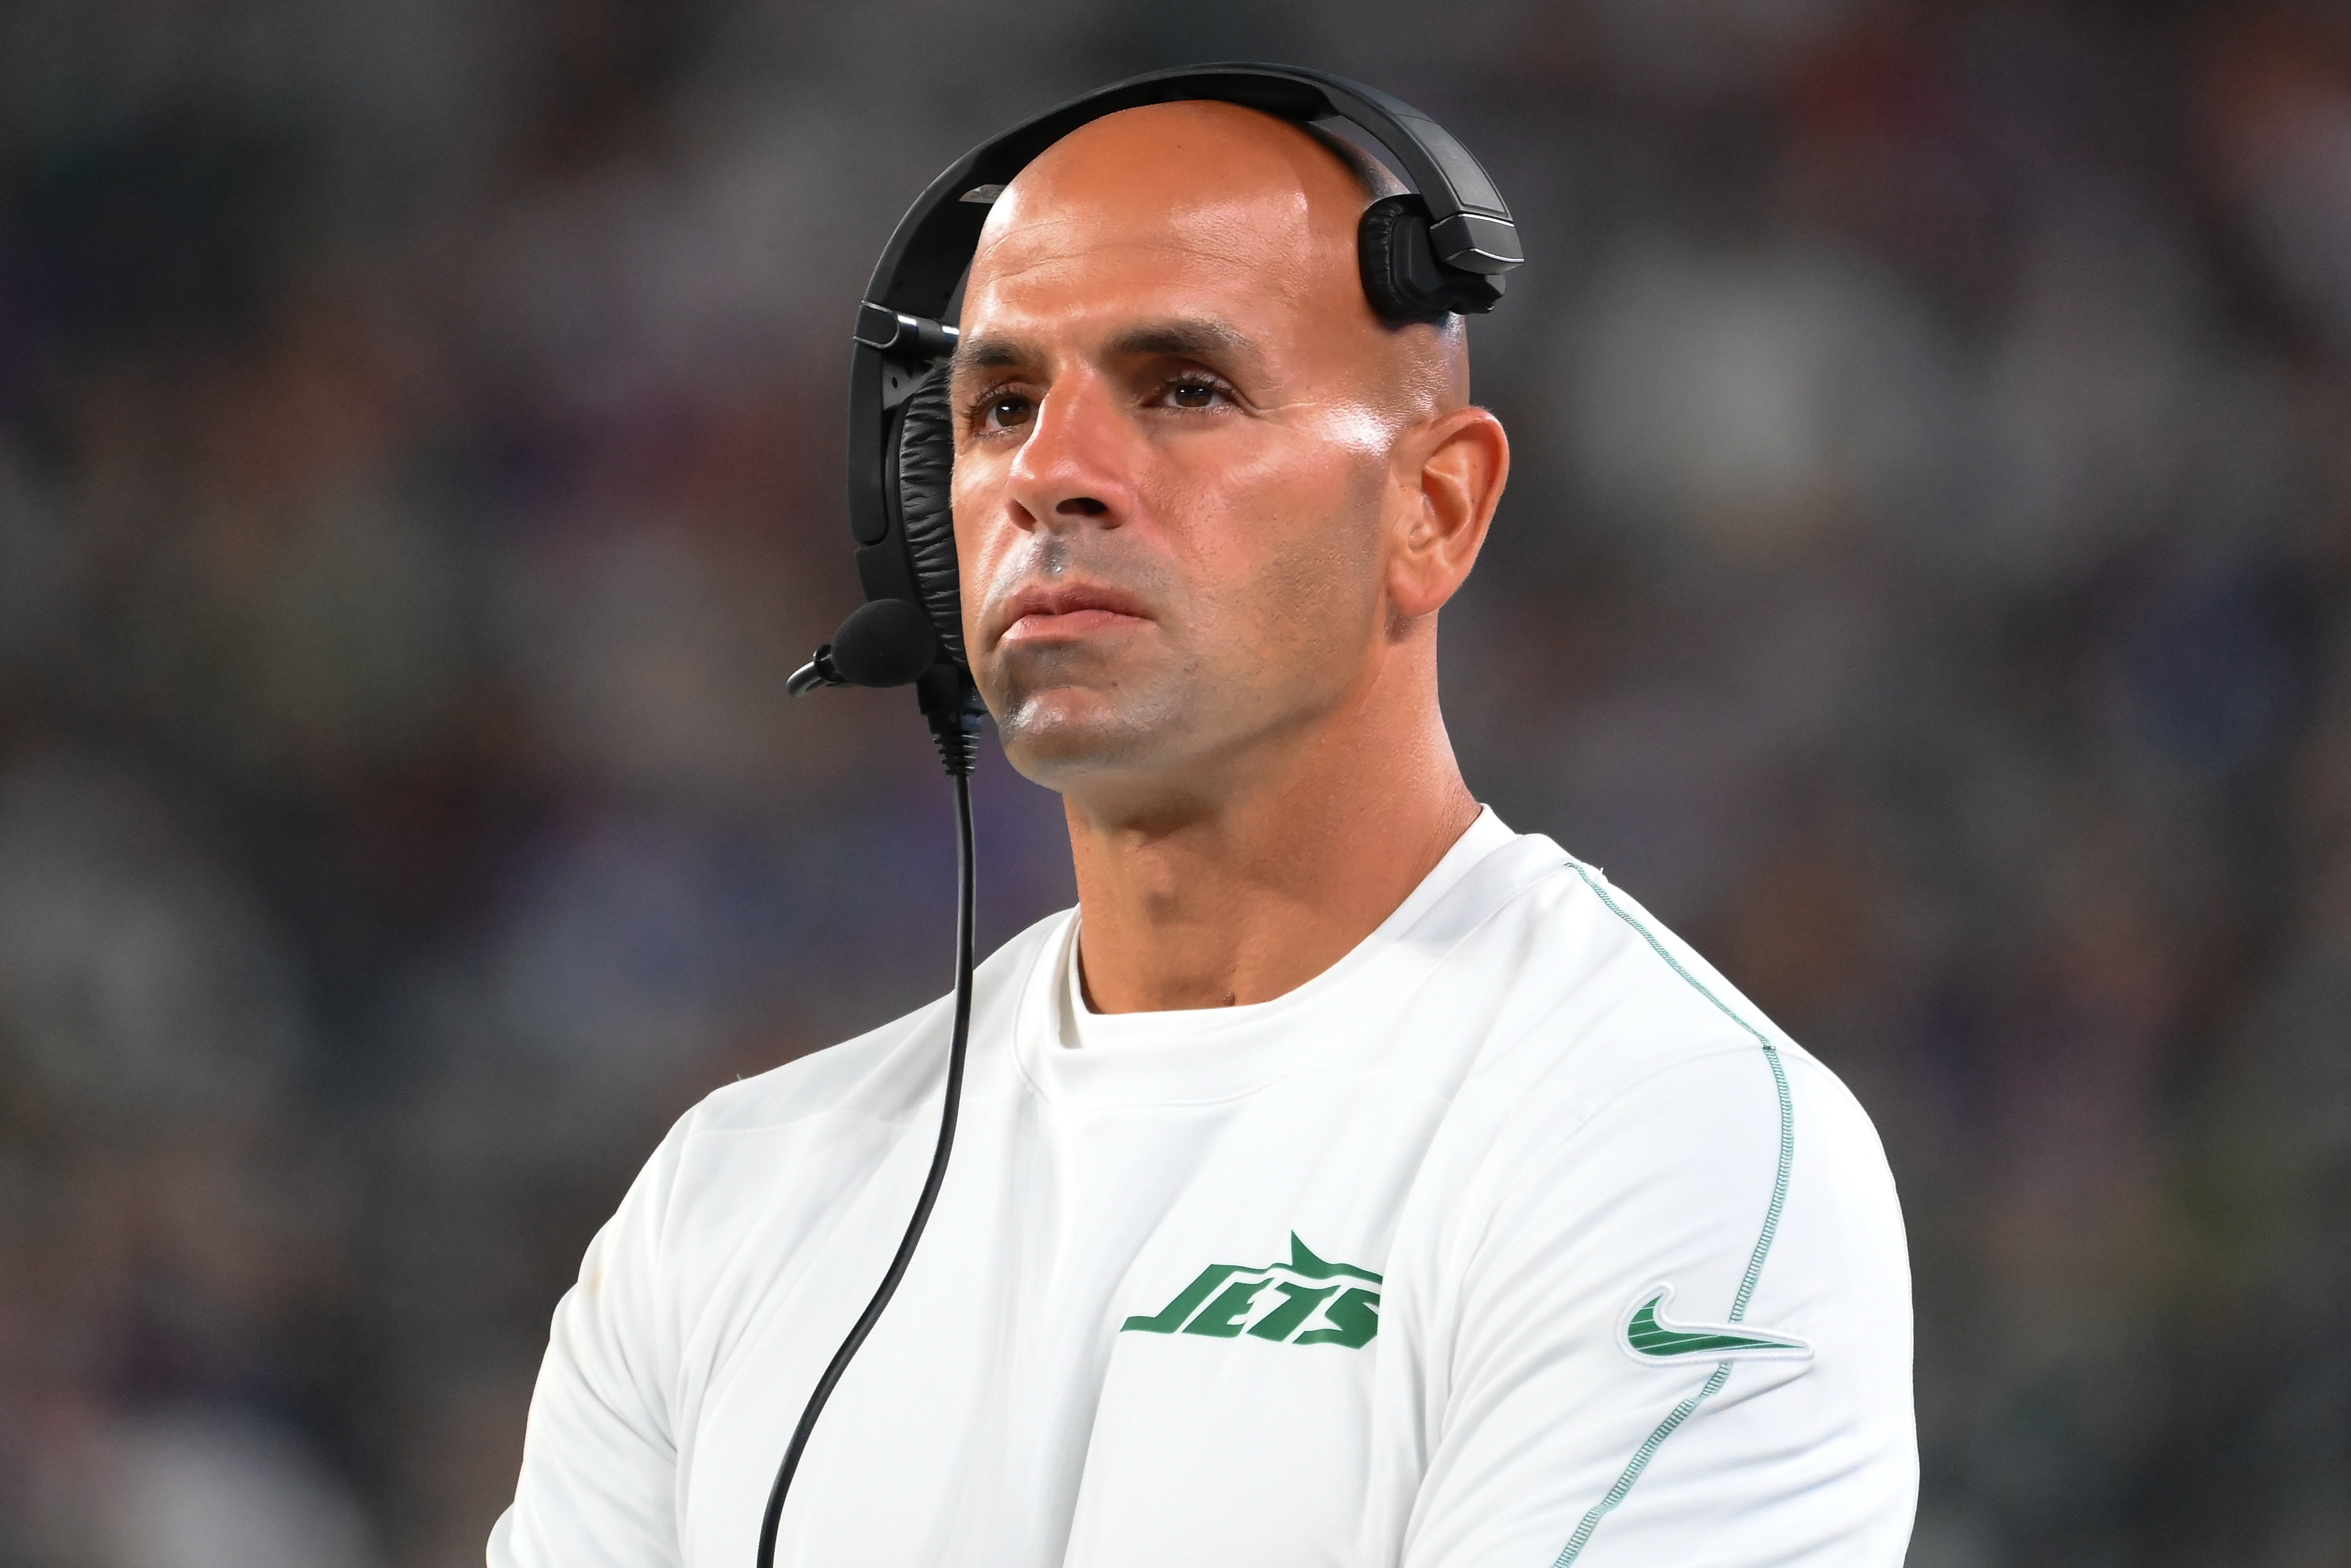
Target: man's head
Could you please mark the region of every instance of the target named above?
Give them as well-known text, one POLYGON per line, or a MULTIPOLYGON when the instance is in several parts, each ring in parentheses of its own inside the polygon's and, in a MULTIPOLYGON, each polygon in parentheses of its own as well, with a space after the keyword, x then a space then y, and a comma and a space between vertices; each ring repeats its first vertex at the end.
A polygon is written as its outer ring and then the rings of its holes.
POLYGON ((1016 767, 1064 793, 1208 797, 1369 701, 1434 703, 1434 616, 1471 565, 1505 476, 1508 445, 1491 415, 1468 405, 1467 352, 1459 323, 1389 327, 1373 314, 1359 282, 1356 223, 1378 190, 1330 142, 1297 125, 1227 103, 1185 102, 1130 110, 1087 124, 1034 161, 995 204, 972 265, 955 370, 955 514, 971 663, 1016 767))

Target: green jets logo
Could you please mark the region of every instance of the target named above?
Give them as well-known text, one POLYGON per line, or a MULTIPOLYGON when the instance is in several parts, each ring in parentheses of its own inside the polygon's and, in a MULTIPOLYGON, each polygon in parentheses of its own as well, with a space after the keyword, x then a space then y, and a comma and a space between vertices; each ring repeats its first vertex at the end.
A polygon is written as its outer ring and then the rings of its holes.
POLYGON ((1293 1232, 1290 1260, 1257 1268, 1212 1263, 1158 1313, 1127 1318, 1121 1331, 1229 1338, 1244 1335, 1286 1343, 1363 1346, 1377 1333, 1380 1275, 1364 1269, 1321 1260, 1293 1232))

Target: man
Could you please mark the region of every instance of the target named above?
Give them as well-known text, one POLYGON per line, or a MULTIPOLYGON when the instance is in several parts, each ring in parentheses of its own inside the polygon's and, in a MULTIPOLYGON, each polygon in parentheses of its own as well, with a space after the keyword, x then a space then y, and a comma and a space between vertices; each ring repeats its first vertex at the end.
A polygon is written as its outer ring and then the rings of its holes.
MULTIPOLYGON (((817 1427, 782 1518, 779 1564, 1598 1566, 1901 1562, 1915 1494, 1907 1263, 1892 1183, 1866 1118, 1837 1082, 1594 870, 1481 812, 1456 768, 1437 706, 1436 619, 1473 563, 1506 478, 1508 443, 1493 415, 1470 404, 1461 325, 1383 325, 1358 283, 1355 229, 1378 180, 1314 133, 1243 108, 1196 101, 1098 119, 1033 162, 995 204, 972 267, 956 361, 955 514, 971 664, 1015 767, 1065 797, 1081 904, 1019 936, 980 968, 956 1160, 912 1270, 817 1427)), ((598 1239, 556 1318, 516 1500, 490 1542, 495 1568, 748 1568, 772 1472, 809 1389, 885 1267, 926 1167, 949 1019, 944 1004, 714 1095, 678 1124, 598 1239)))

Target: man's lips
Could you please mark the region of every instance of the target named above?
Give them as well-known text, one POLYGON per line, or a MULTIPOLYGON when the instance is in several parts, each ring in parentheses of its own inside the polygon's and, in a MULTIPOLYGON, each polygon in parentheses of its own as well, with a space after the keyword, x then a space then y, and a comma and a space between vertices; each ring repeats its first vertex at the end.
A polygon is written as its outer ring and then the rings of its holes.
POLYGON ((1079 586, 1026 590, 1015 597, 1007 611, 1007 624, 1000 639, 1005 642, 1028 642, 1076 638, 1144 623, 1149 618, 1139 601, 1113 590, 1079 586))

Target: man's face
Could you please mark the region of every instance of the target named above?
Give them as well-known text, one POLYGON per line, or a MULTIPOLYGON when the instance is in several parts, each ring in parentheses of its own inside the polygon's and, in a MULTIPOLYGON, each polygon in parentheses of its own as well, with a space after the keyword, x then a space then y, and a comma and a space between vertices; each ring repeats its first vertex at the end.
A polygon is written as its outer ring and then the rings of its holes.
POLYGON ((956 372, 955 515, 971 664, 1016 767, 1034 779, 1065 790, 1095 782, 1183 791, 1246 767, 1251 752, 1334 711, 1370 668, 1385 629, 1384 515, 1395 434, 1416 411, 1396 381, 1393 335, 1372 316, 1357 281, 1353 223, 1366 199, 1337 159, 1296 131, 1228 106, 1186 103, 1100 120, 1046 154, 998 204, 973 265, 956 372))

